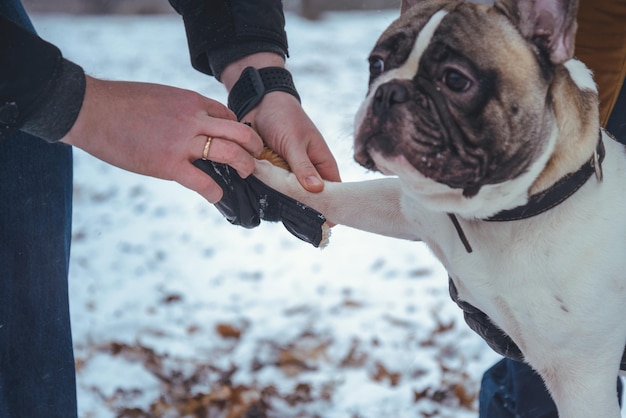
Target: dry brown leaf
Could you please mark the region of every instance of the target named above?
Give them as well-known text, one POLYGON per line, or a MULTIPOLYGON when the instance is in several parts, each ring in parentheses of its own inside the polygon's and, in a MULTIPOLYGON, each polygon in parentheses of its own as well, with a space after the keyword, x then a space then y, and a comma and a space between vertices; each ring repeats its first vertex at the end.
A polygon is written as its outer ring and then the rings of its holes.
POLYGON ((395 372, 390 372, 381 362, 376 362, 375 366, 376 370, 372 378, 374 381, 381 382, 388 380, 389 384, 393 387, 397 386, 401 379, 401 373, 395 372))
POLYGON ((360 346, 360 342, 357 338, 352 341, 351 347, 349 351, 346 356, 342 359, 340 363, 340 367, 347 367, 354 368, 363 367, 368 359, 368 355, 363 351, 359 350, 360 346))
POLYGON ((216 325, 215 329, 218 334, 223 338, 227 338, 238 339, 242 336, 242 330, 230 324, 221 323, 216 325))

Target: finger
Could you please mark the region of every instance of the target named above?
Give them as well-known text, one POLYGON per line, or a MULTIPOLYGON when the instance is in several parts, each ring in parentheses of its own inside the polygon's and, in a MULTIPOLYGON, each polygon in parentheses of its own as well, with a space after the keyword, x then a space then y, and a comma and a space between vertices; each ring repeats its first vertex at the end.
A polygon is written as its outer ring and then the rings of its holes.
POLYGON ((213 117, 221 119, 226 119, 234 121, 237 121, 237 118, 234 112, 229 109, 223 104, 217 101, 212 99, 206 98, 206 104, 205 104, 207 115, 213 117))
POLYGON ((177 175, 175 179, 173 179, 183 186, 198 193, 211 203, 216 203, 220 201, 223 195, 223 191, 218 185, 210 176, 194 166, 190 164, 182 164, 177 170, 177 175))
POLYGON ((194 149, 190 162, 200 158, 226 164, 234 168, 241 177, 245 178, 251 174, 254 169, 255 160, 251 154, 245 149, 233 142, 222 138, 201 135, 194 138, 194 149))
POLYGON ((290 154, 285 157, 291 169, 298 179, 301 185, 310 192, 318 192, 322 190, 324 186, 323 179, 337 182, 341 181, 337 164, 329 148, 323 143, 318 142, 316 146, 309 144, 308 151, 306 147, 289 148, 290 154))
POLYGON ((324 184, 320 175, 314 165, 310 160, 308 156, 305 152, 295 152, 290 156, 285 157, 289 165, 291 170, 296 176, 301 185, 307 190, 311 192, 319 192, 323 190, 324 184))
POLYGON ((309 152, 309 156, 317 171, 323 179, 335 182, 340 182, 341 179, 337 163, 334 157, 327 146, 325 148, 316 152, 309 152))
POLYGON ((337 182, 341 182, 341 178, 337 164, 335 160, 331 157, 321 162, 314 165, 317 171, 323 179, 330 181, 337 182))
POLYGON ((264 146, 263 141, 259 135, 251 128, 245 124, 223 119, 209 117, 205 126, 201 128, 204 135, 220 138, 237 144, 254 156, 258 156, 261 152, 264 146))

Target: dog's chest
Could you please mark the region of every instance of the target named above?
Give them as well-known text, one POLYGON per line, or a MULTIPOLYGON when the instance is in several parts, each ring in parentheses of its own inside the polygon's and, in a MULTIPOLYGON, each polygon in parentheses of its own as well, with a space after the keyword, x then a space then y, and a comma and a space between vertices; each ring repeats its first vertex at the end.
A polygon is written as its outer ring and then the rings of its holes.
POLYGON ((623 301, 626 296, 626 263, 623 251, 626 246, 626 217, 622 215, 626 203, 626 188, 617 180, 625 162, 617 163, 608 161, 604 173, 611 177, 599 184, 592 181, 566 202, 543 215, 521 221, 507 222, 492 222, 459 220, 461 230, 467 238, 473 250, 470 254, 462 243, 459 233, 446 214, 411 214, 424 240, 447 269, 459 292, 459 298, 478 308, 515 340, 523 351, 527 341, 549 341, 556 347, 580 331, 580 326, 598 327, 589 318, 589 313, 598 310, 598 306, 616 306, 597 314, 609 317, 626 315, 623 301), (561 324, 558 330, 554 330, 554 323, 561 324))

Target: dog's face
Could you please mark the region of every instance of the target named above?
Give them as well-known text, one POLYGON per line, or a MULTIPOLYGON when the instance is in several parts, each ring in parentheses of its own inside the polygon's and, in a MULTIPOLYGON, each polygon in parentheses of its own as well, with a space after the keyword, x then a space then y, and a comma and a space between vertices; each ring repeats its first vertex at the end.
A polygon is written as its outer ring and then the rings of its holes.
POLYGON ((370 78, 368 94, 357 115, 355 142, 355 159, 367 168, 402 177, 407 175, 428 183, 428 187, 450 189, 468 199, 477 195, 483 186, 505 183, 522 175, 546 152, 554 135, 555 121, 550 92, 556 66, 570 58, 575 26, 574 20, 576 5, 563 6, 559 12, 531 9, 530 1, 501 1, 493 7, 454 0, 426 0, 403 5, 403 13, 380 37, 370 56, 370 78))

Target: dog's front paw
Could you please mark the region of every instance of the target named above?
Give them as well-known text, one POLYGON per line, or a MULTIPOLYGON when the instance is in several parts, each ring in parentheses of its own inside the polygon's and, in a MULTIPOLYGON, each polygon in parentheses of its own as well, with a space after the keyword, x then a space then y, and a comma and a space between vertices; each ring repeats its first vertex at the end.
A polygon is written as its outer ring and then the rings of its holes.
POLYGON ((283 225, 293 234, 302 240, 310 243, 317 247, 324 248, 328 243, 330 232, 330 227, 323 214, 308 206, 299 196, 304 196, 312 194, 303 189, 294 174, 267 161, 259 160, 252 177, 256 183, 261 182, 260 187, 264 188, 265 192, 261 194, 260 207, 261 218, 270 221, 282 221, 283 225))
POLYGON ((300 184, 294 173, 274 165, 268 161, 264 160, 256 160, 256 165, 253 174, 256 177, 266 185, 292 198, 308 205, 309 203, 307 198, 311 193, 307 192, 300 184))

